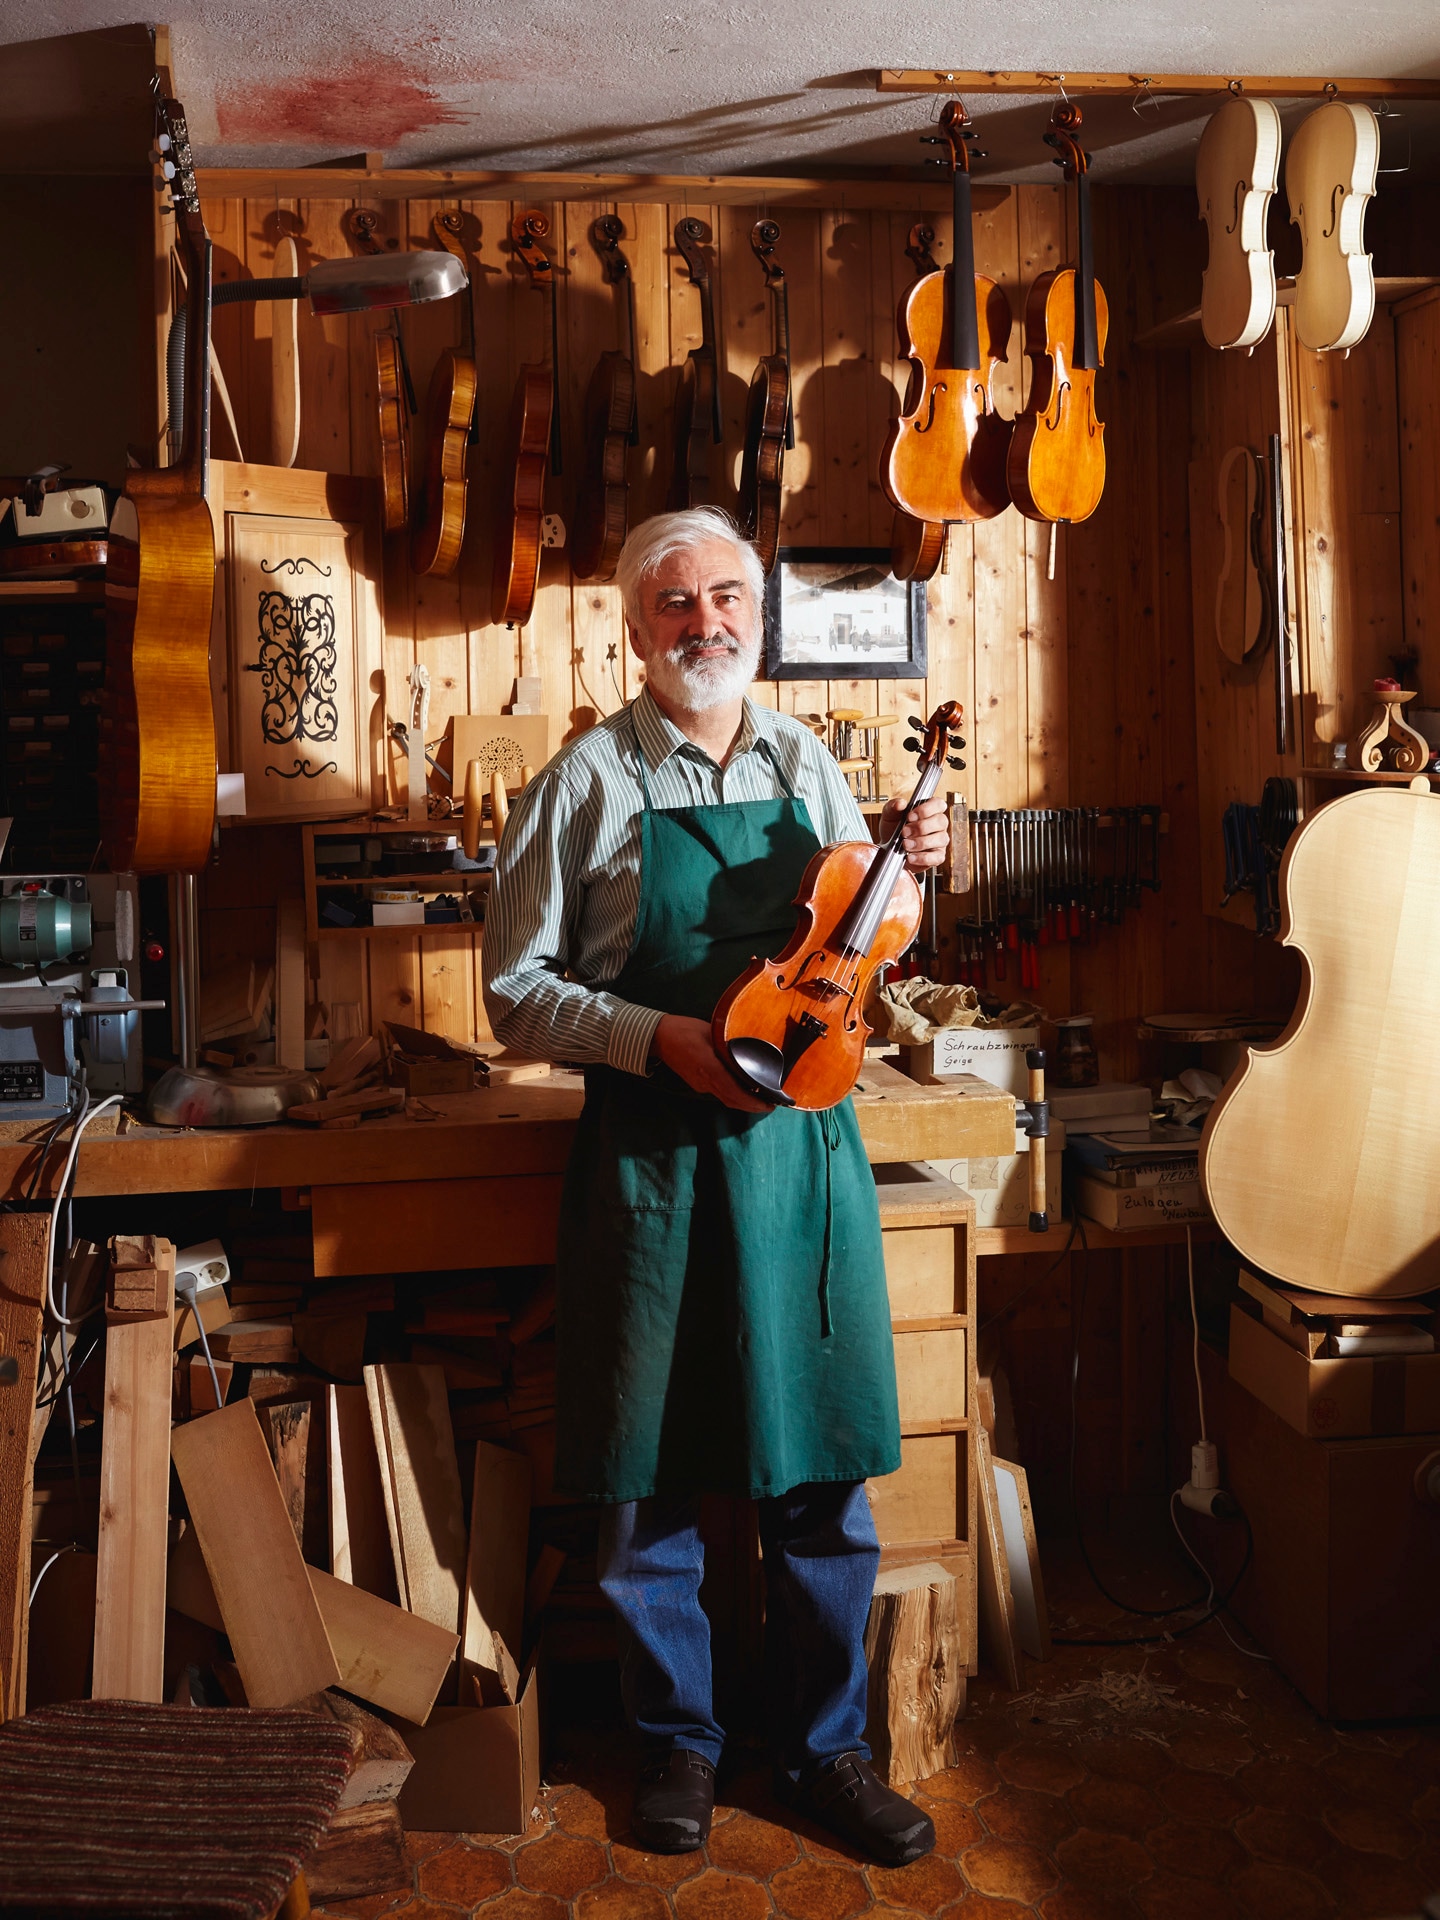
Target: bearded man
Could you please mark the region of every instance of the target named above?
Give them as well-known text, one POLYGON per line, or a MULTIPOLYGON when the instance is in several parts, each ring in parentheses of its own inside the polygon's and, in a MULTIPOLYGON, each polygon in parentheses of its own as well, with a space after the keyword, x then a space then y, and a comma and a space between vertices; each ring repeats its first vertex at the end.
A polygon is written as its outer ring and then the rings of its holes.
MULTIPOLYGON (((723 1731, 715 1720, 697 1507, 706 1492, 754 1499, 765 1564, 767 1693, 778 1795, 886 1864, 903 1865, 934 1847, 933 1823, 874 1776, 866 1743, 864 1632, 880 1552, 863 1482, 901 1464, 895 1378, 876 1193, 849 1100, 823 1114, 768 1107, 743 1088, 713 1048, 709 1019, 720 994, 756 955, 774 956, 793 932, 799 880, 819 846, 870 837, 838 765, 808 728, 745 697, 761 656, 763 573, 756 554, 721 512, 702 508, 652 518, 629 536, 617 569, 629 635, 647 677, 639 697, 559 753, 513 805, 499 851, 483 946, 486 1004, 497 1038, 527 1055, 585 1064, 586 1096, 563 1194, 557 1260, 557 1490, 602 1503, 597 1570, 619 1625, 624 1706, 645 1751, 632 1825, 642 1847, 674 1853, 698 1848, 708 1838, 723 1731)), ((941 800, 916 808, 903 837, 912 871, 940 864, 948 841, 941 800)))

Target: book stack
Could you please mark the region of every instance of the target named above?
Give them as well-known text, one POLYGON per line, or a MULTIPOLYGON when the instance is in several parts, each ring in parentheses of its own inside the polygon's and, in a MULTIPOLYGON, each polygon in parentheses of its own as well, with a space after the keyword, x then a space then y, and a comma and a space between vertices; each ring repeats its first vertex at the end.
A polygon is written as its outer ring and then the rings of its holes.
POLYGON ((1265 1280, 1241 1268, 1238 1285, 1259 1307, 1265 1327, 1309 1358, 1374 1358, 1435 1352, 1433 1295, 1412 1299, 1353 1299, 1312 1293, 1265 1280))
POLYGON ((1081 1214, 1112 1230, 1123 1231, 1202 1221, 1209 1217, 1199 1178, 1198 1162, 1199 1136, 1191 1129, 1148 1123, 1143 1130, 1075 1133, 1071 1121, 1068 1144, 1076 1171, 1076 1208, 1081 1214))

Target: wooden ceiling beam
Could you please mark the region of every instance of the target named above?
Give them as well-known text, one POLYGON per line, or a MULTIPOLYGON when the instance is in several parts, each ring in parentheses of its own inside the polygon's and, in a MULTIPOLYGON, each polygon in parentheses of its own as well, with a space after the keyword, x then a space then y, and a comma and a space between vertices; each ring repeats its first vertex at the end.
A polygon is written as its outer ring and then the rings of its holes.
POLYGON ((1288 76, 1014 71, 1006 70, 940 70, 880 69, 875 88, 880 93, 927 93, 1102 96, 1167 95, 1205 96, 1226 94, 1284 98, 1440 99, 1440 76, 1414 79, 1339 78, 1288 76))

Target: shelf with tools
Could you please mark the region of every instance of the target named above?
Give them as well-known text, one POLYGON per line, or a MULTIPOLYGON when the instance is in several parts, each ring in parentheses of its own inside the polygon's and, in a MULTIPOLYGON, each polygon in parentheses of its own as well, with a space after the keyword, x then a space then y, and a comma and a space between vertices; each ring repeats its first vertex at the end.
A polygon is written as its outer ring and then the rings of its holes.
POLYGON ((458 820, 416 821, 364 817, 309 825, 303 829, 303 865, 307 938, 313 942, 413 935, 464 935, 478 941, 494 861, 484 859, 494 840, 486 833, 475 862, 463 854, 458 820), (396 919, 377 924, 365 917, 377 905, 419 905, 423 914, 431 912, 434 896, 454 896, 456 907, 443 918, 396 919), (364 897, 368 891, 431 896, 425 901, 393 902, 364 897), (401 862, 397 871, 388 866, 391 859, 401 862), (417 854, 433 863, 421 866, 417 854))

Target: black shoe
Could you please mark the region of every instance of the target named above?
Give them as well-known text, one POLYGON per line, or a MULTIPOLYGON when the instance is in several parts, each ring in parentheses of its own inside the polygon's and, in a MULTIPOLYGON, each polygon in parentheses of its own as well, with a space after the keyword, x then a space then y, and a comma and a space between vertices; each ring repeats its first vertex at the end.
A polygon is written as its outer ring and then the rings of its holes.
POLYGON ((643 1850, 671 1854, 698 1850, 709 1838, 714 1804, 715 1769, 696 1752, 683 1748, 676 1748, 644 1765, 636 1791, 631 1830, 643 1850))
POLYGON ((776 1773, 775 1794, 783 1803, 806 1814, 884 1866, 903 1866, 931 1852, 937 1842, 933 1822, 922 1810, 877 1779, 869 1763, 851 1751, 803 1773, 798 1784, 783 1772, 776 1773))

